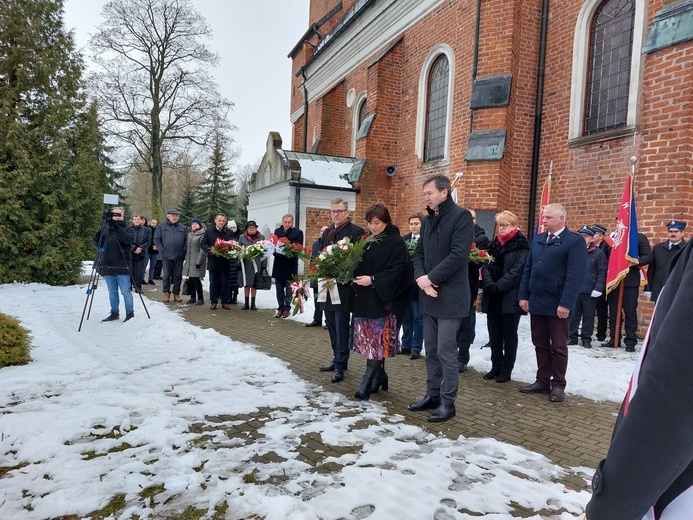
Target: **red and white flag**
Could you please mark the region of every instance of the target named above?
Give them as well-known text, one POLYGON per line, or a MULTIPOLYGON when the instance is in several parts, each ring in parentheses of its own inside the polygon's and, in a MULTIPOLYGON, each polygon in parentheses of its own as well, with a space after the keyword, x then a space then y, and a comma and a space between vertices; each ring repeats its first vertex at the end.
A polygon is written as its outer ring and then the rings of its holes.
POLYGON ((633 260, 637 260, 639 255, 638 244, 638 234, 633 185, 634 176, 630 173, 626 180, 615 230, 609 235, 613 243, 607 271, 606 288, 608 293, 615 289, 627 274, 633 260))

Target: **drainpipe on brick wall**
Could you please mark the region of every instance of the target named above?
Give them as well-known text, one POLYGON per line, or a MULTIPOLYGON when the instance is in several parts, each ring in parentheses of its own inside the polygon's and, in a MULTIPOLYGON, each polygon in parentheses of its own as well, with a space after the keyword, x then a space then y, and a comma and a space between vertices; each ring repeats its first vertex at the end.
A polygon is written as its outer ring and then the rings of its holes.
POLYGON ((531 168, 530 191, 528 214, 528 224, 527 228, 528 232, 533 232, 535 221, 534 222, 538 179, 538 168, 540 151, 543 110, 543 99, 545 68, 546 45, 549 11, 549 0, 543 0, 542 7, 542 16, 540 36, 540 42, 539 57, 537 73, 537 85, 536 100, 535 121, 531 168))
MULTIPOLYGON (((481 10, 481 6, 482 0, 477 0, 475 29, 474 46, 473 62, 472 75, 472 91, 473 89, 475 80, 477 76, 479 55, 480 26, 481 10)), ((470 134, 473 130, 474 109, 470 108, 470 124, 469 128, 470 134)))
MULTIPOLYGON (((308 121, 308 114, 309 104, 308 93, 306 85, 306 79, 305 68, 301 68, 301 74, 303 81, 304 107, 303 122, 303 131, 304 135, 303 144, 303 152, 307 153, 307 143, 308 121)), ((297 183, 295 186, 295 217, 296 226, 298 227, 300 223, 300 214, 301 184, 297 183)))

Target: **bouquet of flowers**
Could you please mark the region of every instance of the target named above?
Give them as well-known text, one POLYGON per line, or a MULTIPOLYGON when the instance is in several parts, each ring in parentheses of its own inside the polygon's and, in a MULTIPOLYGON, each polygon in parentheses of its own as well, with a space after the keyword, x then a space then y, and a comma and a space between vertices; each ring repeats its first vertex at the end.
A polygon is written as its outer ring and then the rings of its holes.
POLYGON ((249 259, 251 260, 270 257, 274 250, 274 245, 270 241, 262 240, 250 245, 245 247, 241 255, 241 259, 249 259))
POLYGON ((410 239, 407 243, 409 254, 410 256, 413 255, 418 245, 418 240, 410 239))
POLYGON ((299 313, 303 313, 303 302, 310 297, 310 290, 305 281, 298 279, 289 284, 292 291, 292 298, 291 302, 292 306, 292 317, 299 313))
POLYGON ((364 235, 363 239, 353 242, 347 237, 334 244, 326 246, 314 260, 313 265, 309 271, 308 276, 309 281, 315 282, 321 279, 328 281, 325 284, 328 289, 332 287, 337 283, 342 284, 350 283, 354 278, 354 271, 361 261, 365 249, 373 242, 377 242, 379 238, 375 235, 364 235))
POLYGON ((479 250, 474 242, 472 245, 469 255, 468 262, 478 264, 488 261, 489 262, 493 262, 495 259, 484 250, 479 250))
POLYGON ((299 260, 304 260, 310 258, 310 252, 299 243, 291 242, 285 237, 277 238, 275 245, 275 251, 287 258, 299 258, 299 260))
POLYGON ((239 245, 236 241, 231 240, 229 241, 225 241, 220 238, 218 238, 210 249, 210 252, 215 256, 216 256, 228 259, 234 259, 239 257, 243 251, 243 247, 239 245))

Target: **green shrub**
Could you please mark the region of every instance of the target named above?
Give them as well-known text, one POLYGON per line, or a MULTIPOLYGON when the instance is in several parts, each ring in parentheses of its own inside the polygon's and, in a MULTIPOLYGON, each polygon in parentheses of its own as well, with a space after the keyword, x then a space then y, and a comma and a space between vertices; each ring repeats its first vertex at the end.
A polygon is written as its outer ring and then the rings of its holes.
POLYGON ((30 352, 30 338, 28 330, 21 326, 17 320, 4 314, 0 313, 0 368, 10 365, 26 364, 31 361, 30 352))

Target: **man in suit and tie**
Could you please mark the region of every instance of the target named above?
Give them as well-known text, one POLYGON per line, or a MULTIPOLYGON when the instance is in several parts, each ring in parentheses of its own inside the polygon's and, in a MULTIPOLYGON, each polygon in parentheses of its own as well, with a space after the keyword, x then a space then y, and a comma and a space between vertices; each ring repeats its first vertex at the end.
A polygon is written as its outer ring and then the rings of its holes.
MULTIPOLYGON (((420 358, 423 342, 423 316, 420 311, 419 306, 419 288, 415 283, 411 290, 410 300, 402 322, 402 354, 409 354, 409 358, 413 360, 420 358)), ((408 245, 411 257, 415 249, 420 236, 421 225, 425 216, 421 213, 416 213, 408 218, 410 232, 402 237, 408 245)))
POLYGON ((553 203, 546 206, 543 213, 542 224, 547 231, 535 236, 531 244, 518 294, 519 304, 522 310, 531 314, 531 334, 536 353, 538 369, 535 383, 519 388, 522 393, 550 393, 550 402, 562 402, 565 398, 564 390, 568 359, 568 341, 570 317, 576 302, 586 272, 587 252, 584 239, 566 227, 567 212, 562 205, 553 203))

